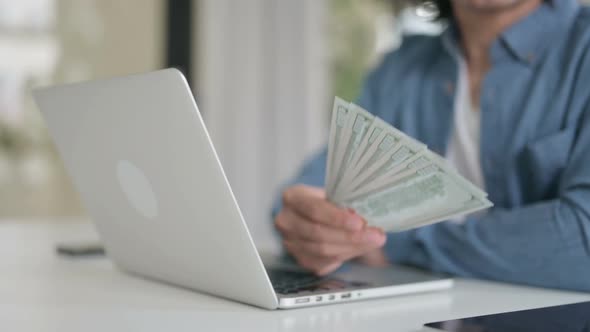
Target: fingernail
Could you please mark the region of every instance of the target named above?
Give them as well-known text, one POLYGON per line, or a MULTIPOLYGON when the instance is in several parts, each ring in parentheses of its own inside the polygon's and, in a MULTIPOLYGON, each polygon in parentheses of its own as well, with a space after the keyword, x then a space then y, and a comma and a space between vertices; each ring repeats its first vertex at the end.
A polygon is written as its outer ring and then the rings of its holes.
POLYGON ((383 241, 384 235, 377 231, 372 230, 368 230, 368 231, 364 233, 364 237, 365 241, 377 244, 381 243, 383 241))
POLYGON ((350 215, 345 221, 345 223, 346 227, 353 231, 357 231, 363 228, 363 222, 361 218, 357 216, 353 215, 350 215))

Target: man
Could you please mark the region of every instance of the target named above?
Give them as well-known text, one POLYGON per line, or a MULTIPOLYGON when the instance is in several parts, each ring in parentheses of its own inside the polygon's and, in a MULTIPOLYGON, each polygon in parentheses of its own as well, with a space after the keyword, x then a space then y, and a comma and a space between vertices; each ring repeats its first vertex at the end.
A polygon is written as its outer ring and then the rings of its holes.
POLYGON ((357 259, 375 265, 394 263, 408 264, 460 276, 484 278, 542 286, 590 291, 590 9, 579 5, 576 0, 439 0, 441 14, 449 16, 449 28, 439 37, 407 37, 400 49, 387 55, 382 62, 368 77, 358 102, 362 106, 442 154, 465 176, 486 190, 495 207, 480 215, 470 216, 461 221, 445 222, 400 233, 387 233, 367 225, 354 211, 339 208, 326 200, 323 188, 326 155, 324 151, 306 164, 292 186, 283 191, 282 201, 275 208, 275 224, 282 235, 285 248, 302 266, 320 275, 330 273, 348 260, 357 259))

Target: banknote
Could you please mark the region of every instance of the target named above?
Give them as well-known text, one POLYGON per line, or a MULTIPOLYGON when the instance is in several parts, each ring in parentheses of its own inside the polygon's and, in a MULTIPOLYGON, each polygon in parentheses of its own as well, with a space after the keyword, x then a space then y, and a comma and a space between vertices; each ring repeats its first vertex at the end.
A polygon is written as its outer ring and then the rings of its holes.
POLYGON ((430 165, 400 180, 394 185, 387 186, 382 190, 369 193, 344 202, 345 206, 352 207, 372 225, 392 231, 398 231, 409 228, 422 226, 427 222, 432 222, 438 216, 450 216, 463 213, 473 212, 472 207, 483 208, 489 207, 487 198, 480 196, 480 192, 471 190, 458 180, 452 173, 448 173, 434 165, 430 165))
POLYGON ((486 193, 463 177, 440 156, 429 150, 425 144, 414 139, 358 106, 336 97, 333 106, 327 158, 325 187, 328 200, 340 206, 354 209, 371 225, 383 228, 388 231, 401 231, 423 226, 485 209, 493 206, 486 193))
POLYGON ((348 113, 350 104, 342 99, 337 97, 335 97, 331 121, 330 132, 328 144, 327 161, 325 179, 326 192, 331 192, 333 184, 335 157, 336 159, 336 152, 344 142, 342 138, 342 133, 347 122, 348 113))
POLYGON ((435 162, 428 150, 418 152, 399 162, 390 162, 394 165, 390 167, 381 167, 382 171, 376 172, 364 182, 357 189, 350 191, 346 198, 349 199, 382 190, 384 188, 392 186, 404 179, 411 176, 416 176, 425 174, 436 169, 432 164, 435 162))
POLYGON ((453 220, 460 217, 492 207, 493 203, 486 198, 484 198, 473 196, 471 200, 464 202, 457 206, 437 211, 430 211, 427 213, 414 218, 409 219, 394 225, 385 226, 390 231, 395 232, 399 232, 425 226, 443 221, 453 220))
POLYGON ((334 172, 335 176, 332 179, 332 186, 328 193, 331 197, 339 188, 340 182, 345 171, 348 167, 360 144, 366 135, 369 127, 374 118, 374 116, 356 105, 351 104, 348 111, 347 122, 342 133, 342 139, 345 144, 339 146, 340 151, 336 155, 334 167, 334 172))
POLYGON ((350 161, 345 170, 340 183, 340 188, 341 192, 346 192, 351 190, 350 186, 354 178, 361 174, 364 165, 372 165, 383 156, 383 154, 391 150, 405 135, 399 131, 390 129, 391 126, 379 118, 375 118, 367 131, 367 133, 359 145, 356 153, 352 156, 350 161))
POLYGON ((388 183, 383 183, 383 178, 391 174, 395 174, 402 171, 406 166, 418 167, 420 162, 419 158, 426 147, 424 144, 417 143, 411 140, 406 140, 400 139, 394 147, 377 158, 372 162, 366 164, 364 168, 352 179, 348 185, 347 190, 336 195, 336 200, 340 201, 355 195, 361 194, 370 190, 374 187, 383 185, 388 183))

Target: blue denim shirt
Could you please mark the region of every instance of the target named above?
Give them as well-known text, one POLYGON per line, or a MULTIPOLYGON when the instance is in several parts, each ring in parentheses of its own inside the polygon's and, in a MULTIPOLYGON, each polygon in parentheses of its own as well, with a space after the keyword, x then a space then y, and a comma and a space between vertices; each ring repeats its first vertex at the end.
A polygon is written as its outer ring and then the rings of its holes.
MULTIPOLYGON (((506 30, 493 44, 489 54, 493 65, 482 81, 481 100, 481 162, 486 188, 495 206, 482 216, 468 217, 465 224, 445 222, 400 233, 389 233, 385 248, 386 254, 392 262, 409 264, 460 276, 483 278, 541 286, 590 291, 590 8, 582 7, 574 0, 547 1, 531 14, 506 30)), ((454 93, 458 72, 458 64, 453 52, 458 49, 453 24, 439 37, 420 36, 407 37, 399 49, 387 55, 382 62, 368 77, 358 102, 363 107, 423 142, 441 155, 445 152, 452 128, 454 93)), ((323 187, 326 154, 325 150, 308 162, 294 182, 323 187)), ((276 203, 274 213, 280 209, 280 202, 276 203)))

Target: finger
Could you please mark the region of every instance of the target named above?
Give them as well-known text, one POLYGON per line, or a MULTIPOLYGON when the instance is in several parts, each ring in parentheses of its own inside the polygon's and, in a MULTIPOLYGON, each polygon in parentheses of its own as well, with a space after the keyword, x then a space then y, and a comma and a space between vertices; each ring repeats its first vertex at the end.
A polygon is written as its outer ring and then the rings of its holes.
POLYGON ((275 222, 277 227, 286 240, 313 242, 332 244, 350 245, 354 247, 363 247, 372 248, 381 247, 384 243, 386 238, 385 234, 381 229, 374 227, 365 227, 362 231, 350 232, 335 228, 324 226, 320 224, 314 223, 300 216, 292 210, 282 210, 277 217, 275 222))
POLYGON ((288 209, 287 211, 284 207, 275 217, 275 219, 274 224, 276 229, 280 232, 283 237, 287 236, 290 231, 291 227, 290 219, 287 214, 288 209))
POLYGON ((324 276, 329 274, 333 272, 339 268, 341 265, 342 267, 343 262, 336 262, 331 264, 325 265, 321 268, 313 272, 320 276, 324 276))
POLYGON ((385 244, 386 239, 384 234, 374 229, 369 229, 363 233, 363 242, 347 243, 337 243, 284 239, 291 247, 300 252, 326 260, 346 261, 381 247, 385 244))
POLYGON ((287 249, 295 259, 298 264, 302 267, 318 275, 325 275, 335 270, 342 265, 342 262, 333 260, 325 259, 311 255, 307 254, 300 250, 299 246, 295 246, 290 242, 283 243, 287 249))
POLYGON ((299 214, 309 219, 327 226, 338 228, 345 228, 354 231, 362 229, 366 223, 357 215, 340 208, 326 200, 323 192, 317 188, 301 185, 297 185, 286 190, 283 194, 283 200, 285 205, 293 209, 299 214))
POLYGON ((299 239, 309 241, 348 244, 361 242, 362 238, 362 232, 352 232, 338 228, 329 227, 309 220, 299 215, 295 212, 291 210, 283 210, 277 217, 276 224, 279 229, 285 238, 292 239, 299 239))
POLYGON ((297 261, 301 265, 307 268, 319 267, 332 264, 336 262, 336 260, 330 258, 320 257, 316 255, 310 254, 306 251, 301 249, 303 248, 297 242, 293 241, 283 240, 283 244, 285 248, 297 261))
POLYGON ((386 239, 385 235, 380 229, 374 228, 370 228, 369 233, 373 232, 382 236, 377 240, 360 246, 344 245, 322 244, 318 243, 301 241, 294 241, 284 240, 283 243, 285 247, 296 259, 301 266, 319 275, 325 275, 330 273, 337 269, 345 262, 349 260, 363 255, 382 247, 385 243, 386 239))
POLYGON ((326 243, 285 239, 284 241, 285 247, 290 247, 293 251, 317 258, 323 261, 332 262, 342 260, 344 256, 352 251, 357 250, 355 246, 349 245, 326 243))
POLYGON ((363 237, 363 244, 356 253, 353 251, 341 257, 346 261, 363 255, 364 255, 370 252, 383 247, 387 241, 387 236, 383 230, 379 228, 375 227, 367 227, 367 228, 363 237))

